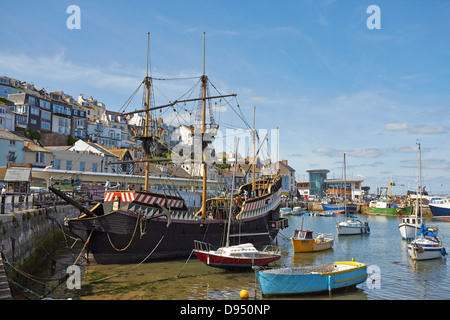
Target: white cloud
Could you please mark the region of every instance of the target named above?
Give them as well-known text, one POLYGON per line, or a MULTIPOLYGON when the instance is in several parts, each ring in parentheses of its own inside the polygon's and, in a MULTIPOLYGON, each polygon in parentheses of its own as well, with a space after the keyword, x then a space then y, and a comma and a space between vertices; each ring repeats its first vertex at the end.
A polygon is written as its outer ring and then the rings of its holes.
POLYGON ((136 88, 142 80, 134 75, 132 72, 125 73, 126 68, 121 67, 117 65, 112 65, 107 68, 102 68, 94 66, 76 64, 67 60, 63 50, 51 56, 35 56, 24 54, 11 54, 0 51, 0 69, 7 74, 11 74, 12 77, 23 77, 25 71, 28 81, 36 81, 33 79, 39 79, 44 82, 52 81, 59 82, 66 84, 70 82, 75 83, 84 83, 88 87, 107 88, 105 87, 124 88, 136 88))
POLYGON ((381 149, 377 147, 368 147, 370 148, 358 149, 342 149, 342 150, 331 148, 317 148, 312 151, 316 153, 331 157, 336 157, 341 156, 345 153, 350 156, 358 158, 375 158, 380 156, 386 153, 388 151, 385 149, 381 149))
POLYGON ((415 134, 442 134, 446 132, 446 128, 442 126, 427 125, 417 126, 409 125, 405 123, 390 123, 385 125, 384 130, 391 131, 407 131, 408 133, 415 134))

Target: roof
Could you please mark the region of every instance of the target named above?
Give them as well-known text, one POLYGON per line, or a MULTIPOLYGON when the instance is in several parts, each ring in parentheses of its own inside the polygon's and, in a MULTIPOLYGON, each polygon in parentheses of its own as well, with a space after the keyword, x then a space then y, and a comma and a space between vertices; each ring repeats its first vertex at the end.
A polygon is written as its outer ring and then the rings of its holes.
POLYGON ((11 182, 15 182, 22 181, 20 182, 27 181, 31 181, 31 168, 15 167, 11 167, 6 170, 6 175, 5 173, 4 181, 11 182))
POLYGON ((38 145, 33 143, 30 141, 24 141, 24 147, 29 150, 24 150, 26 151, 30 150, 28 151, 42 152, 51 153, 52 151, 38 145))
POLYGON ((25 139, 21 137, 16 135, 9 131, 10 130, 0 128, 0 139, 9 140, 20 141, 24 141, 25 139))
POLYGON ((289 173, 287 172, 286 171, 286 170, 289 171, 295 171, 295 169, 294 169, 286 163, 282 162, 284 161, 279 161, 280 170, 282 174, 285 173, 289 173))

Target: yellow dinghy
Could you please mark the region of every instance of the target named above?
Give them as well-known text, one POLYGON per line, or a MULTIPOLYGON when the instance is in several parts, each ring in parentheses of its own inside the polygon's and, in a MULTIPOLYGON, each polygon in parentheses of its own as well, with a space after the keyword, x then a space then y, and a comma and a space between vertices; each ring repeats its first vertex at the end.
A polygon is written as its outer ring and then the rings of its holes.
POLYGON ((302 252, 309 252, 320 251, 324 250, 329 249, 333 246, 334 242, 334 234, 320 233, 314 232, 310 230, 296 229, 293 234, 291 238, 291 242, 293 246, 295 253, 302 252))

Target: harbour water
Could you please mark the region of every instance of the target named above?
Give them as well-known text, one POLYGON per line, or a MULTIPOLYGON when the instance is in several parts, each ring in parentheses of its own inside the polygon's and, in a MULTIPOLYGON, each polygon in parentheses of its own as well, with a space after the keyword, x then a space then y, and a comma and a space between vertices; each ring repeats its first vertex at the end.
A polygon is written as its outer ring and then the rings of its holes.
MULTIPOLYGON (((398 230, 399 218, 376 216, 359 216, 369 222, 371 233, 363 235, 337 236, 336 231, 336 223, 344 218, 342 214, 333 217, 317 216, 289 216, 289 228, 282 230, 277 240, 283 251, 283 256, 277 264, 287 266, 302 266, 354 259, 367 264, 370 272, 375 272, 368 282, 359 285, 355 288, 334 293, 330 297, 327 293, 322 295, 288 297, 282 299, 383 300, 441 300, 450 299, 450 257, 426 261, 413 261, 406 252, 407 241, 402 239, 398 230), (294 229, 301 226, 303 218, 303 228, 319 232, 331 233, 336 235, 335 244, 332 249, 313 253, 294 253, 289 239, 294 229)), ((239 293, 243 288, 249 292, 249 299, 254 300, 268 299, 262 298, 254 272, 231 272, 206 266, 193 255, 188 259, 147 263, 136 265, 98 265, 92 262, 83 270, 82 290, 64 290, 66 297, 87 300, 234 300, 240 299, 239 293)), ((439 227, 439 235, 449 252, 450 246, 450 222, 429 219, 427 224, 439 227)), ((63 253, 60 259, 69 261, 73 254, 63 253)))

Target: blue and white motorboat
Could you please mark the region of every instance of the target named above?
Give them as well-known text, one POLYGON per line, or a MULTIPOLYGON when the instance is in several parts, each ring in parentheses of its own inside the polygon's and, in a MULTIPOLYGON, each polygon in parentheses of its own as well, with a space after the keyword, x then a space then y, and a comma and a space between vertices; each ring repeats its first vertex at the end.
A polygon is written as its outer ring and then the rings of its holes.
POLYGON ((315 293, 328 291, 331 292, 332 290, 354 286, 367 280, 367 266, 363 263, 352 261, 340 261, 335 263, 304 267, 290 267, 267 269, 255 269, 261 292, 264 297, 278 295, 289 295, 315 293))
POLYGON ((443 219, 450 219, 450 198, 438 197, 436 198, 432 198, 429 204, 429 207, 432 213, 434 218, 443 219))

